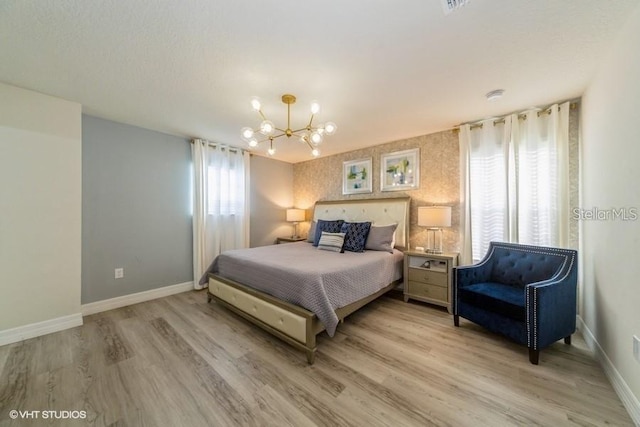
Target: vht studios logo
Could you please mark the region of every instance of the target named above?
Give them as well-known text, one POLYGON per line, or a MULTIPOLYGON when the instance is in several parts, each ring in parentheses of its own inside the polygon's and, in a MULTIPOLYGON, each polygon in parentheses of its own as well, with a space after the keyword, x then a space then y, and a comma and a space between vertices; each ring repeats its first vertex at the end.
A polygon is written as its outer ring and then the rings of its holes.
POLYGON ((86 411, 73 411, 63 410, 59 411, 53 410, 32 410, 28 411, 22 410, 12 410, 8 413, 11 419, 80 419, 86 419, 86 411))
POLYGON ((610 221, 614 220, 627 221, 636 221, 638 218, 638 209, 634 207, 628 208, 613 208, 609 209, 591 208, 592 209, 575 208, 572 210, 573 218, 579 221, 610 221))

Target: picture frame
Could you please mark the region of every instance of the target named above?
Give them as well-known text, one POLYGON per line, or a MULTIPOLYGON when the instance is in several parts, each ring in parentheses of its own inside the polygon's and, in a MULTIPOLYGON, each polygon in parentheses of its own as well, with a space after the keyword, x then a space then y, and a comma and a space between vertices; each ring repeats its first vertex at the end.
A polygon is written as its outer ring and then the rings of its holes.
POLYGON ((361 159, 343 162, 343 195, 354 194, 370 193, 373 191, 372 184, 372 158, 367 158, 365 159, 361 159))
POLYGON ((419 148, 406 150, 383 154, 381 156, 380 177, 381 187, 381 191, 396 191, 413 190, 419 188, 420 176, 420 163, 419 148))

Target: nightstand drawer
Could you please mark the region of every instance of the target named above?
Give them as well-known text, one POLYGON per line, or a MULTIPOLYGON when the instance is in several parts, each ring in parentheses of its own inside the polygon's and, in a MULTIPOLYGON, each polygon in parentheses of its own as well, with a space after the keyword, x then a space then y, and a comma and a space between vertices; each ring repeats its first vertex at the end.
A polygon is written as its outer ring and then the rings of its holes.
POLYGON ((408 288, 405 292, 411 296, 427 298, 443 301, 448 301, 448 289, 445 285, 445 287, 422 283, 409 280, 408 283, 408 288))
POLYGON ((425 269, 413 268, 408 268, 408 278, 410 281, 426 283, 447 287, 448 285, 447 281, 448 281, 447 273, 443 272, 439 272, 431 271, 425 269))

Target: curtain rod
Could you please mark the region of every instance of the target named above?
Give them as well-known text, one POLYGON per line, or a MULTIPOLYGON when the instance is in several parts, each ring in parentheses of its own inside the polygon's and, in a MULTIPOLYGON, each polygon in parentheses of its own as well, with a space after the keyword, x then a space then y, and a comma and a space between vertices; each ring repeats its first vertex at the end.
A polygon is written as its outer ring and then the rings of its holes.
MULTIPOLYGON (((537 112, 538 117, 543 114, 551 114, 551 106, 541 110, 537 112)), ((494 126, 501 123, 505 123, 505 116, 497 118, 493 121, 494 126)), ((483 123, 478 123, 470 125, 470 130, 481 128, 483 127, 483 123)), ((519 120, 526 120, 526 113, 518 113, 517 116, 519 120)), ((576 109, 578 105, 577 102, 570 102, 570 109, 572 110, 576 109)), ((460 131, 460 125, 453 127, 452 132, 457 133, 460 131)))
MULTIPOLYGON (((243 154, 244 154, 246 150, 236 147, 232 147, 203 140, 204 141, 206 142, 208 146, 216 148, 226 149, 233 153, 237 153, 239 149, 239 151, 243 154)), ((198 138, 189 140, 190 144, 194 144, 194 141, 198 138)))

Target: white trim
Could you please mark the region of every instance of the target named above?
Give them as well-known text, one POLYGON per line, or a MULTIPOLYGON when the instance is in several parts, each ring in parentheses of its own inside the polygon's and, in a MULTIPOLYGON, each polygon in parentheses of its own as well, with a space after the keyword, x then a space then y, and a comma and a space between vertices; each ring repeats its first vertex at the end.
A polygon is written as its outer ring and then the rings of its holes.
POLYGON ((193 290, 193 283, 191 281, 141 292, 113 298, 85 304, 81 306, 82 315, 86 316, 106 311, 131 305, 164 297, 175 294, 193 290))
POLYGON ((627 410, 635 425, 640 426, 640 401, 638 400, 606 354, 580 316, 577 316, 578 329, 580 329, 587 345, 594 353, 596 358, 599 362, 617 394, 620 399, 627 410))
POLYGON ((0 331, 0 346, 9 344, 36 337, 83 325, 82 313, 76 313, 74 314, 60 317, 5 330, 0 331))

